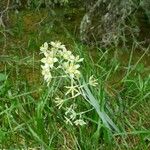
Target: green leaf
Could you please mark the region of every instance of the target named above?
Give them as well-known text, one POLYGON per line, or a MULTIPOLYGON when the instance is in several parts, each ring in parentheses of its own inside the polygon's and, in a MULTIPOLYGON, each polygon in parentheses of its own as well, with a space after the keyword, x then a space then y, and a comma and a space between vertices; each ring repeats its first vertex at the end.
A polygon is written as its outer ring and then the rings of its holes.
POLYGON ((106 127, 110 130, 114 129, 116 132, 119 132, 119 130, 115 124, 110 118, 104 111, 100 111, 100 106, 98 102, 95 98, 86 84, 84 80, 83 86, 84 84, 84 91, 83 91, 85 95, 84 96, 87 101, 94 107, 97 113, 101 119, 103 123, 105 126, 106 127))
POLYGON ((1 73, 0 74, 0 81, 4 81, 8 78, 7 77, 5 74, 1 73))

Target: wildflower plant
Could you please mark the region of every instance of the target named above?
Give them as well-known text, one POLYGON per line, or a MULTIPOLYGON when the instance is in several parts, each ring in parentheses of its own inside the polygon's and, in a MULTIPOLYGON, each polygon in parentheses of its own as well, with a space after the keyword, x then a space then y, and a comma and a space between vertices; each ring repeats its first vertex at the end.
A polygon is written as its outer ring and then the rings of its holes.
POLYGON ((78 106, 76 102, 77 97, 83 97, 81 98, 85 100, 94 107, 90 110, 96 109, 95 110, 102 121, 102 122, 108 129, 113 130, 111 129, 118 131, 118 129, 113 122, 105 112, 100 111, 100 107, 98 102, 93 95, 89 88, 89 86, 93 86, 94 87, 98 85, 97 79, 95 79, 93 75, 89 78, 89 81, 85 82, 84 78, 81 73, 80 70, 80 66, 84 59, 85 58, 80 58, 80 56, 79 55, 75 56, 71 51, 69 51, 61 42, 57 41, 55 42, 51 42, 49 43, 45 42, 40 48, 40 53, 44 55, 44 58, 41 59, 42 65, 41 64, 42 74, 44 78, 44 79, 47 84, 47 86, 50 86, 51 81, 55 78, 61 78, 65 81, 63 87, 64 93, 61 97, 56 95, 55 100, 56 105, 59 109, 63 108, 64 111, 65 109, 64 118, 66 123, 71 125, 82 126, 86 124, 87 123, 83 118, 83 114, 91 110, 80 112, 77 112, 76 110, 78 106), (66 103, 70 105, 66 105, 66 104, 66 103))

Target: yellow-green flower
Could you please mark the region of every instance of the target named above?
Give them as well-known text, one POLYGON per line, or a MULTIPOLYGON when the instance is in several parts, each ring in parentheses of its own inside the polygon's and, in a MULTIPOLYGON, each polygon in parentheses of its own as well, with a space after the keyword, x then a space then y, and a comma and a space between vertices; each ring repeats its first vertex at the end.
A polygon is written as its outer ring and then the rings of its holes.
POLYGON ((98 85, 98 81, 97 83, 98 79, 95 79, 93 75, 91 77, 90 75, 89 81, 89 85, 94 86, 98 85))

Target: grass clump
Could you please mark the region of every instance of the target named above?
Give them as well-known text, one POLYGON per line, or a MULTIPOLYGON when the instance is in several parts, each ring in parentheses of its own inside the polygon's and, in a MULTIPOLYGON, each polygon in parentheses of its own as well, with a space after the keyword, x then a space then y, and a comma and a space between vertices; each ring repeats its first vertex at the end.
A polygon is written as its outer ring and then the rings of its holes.
MULTIPOLYGON (((80 82, 82 83, 80 86, 84 85, 81 92, 84 92, 83 97, 77 96, 69 102, 62 105, 59 110, 55 98, 57 96, 68 96, 65 91, 64 84, 72 83, 68 77, 64 80, 61 78, 53 78, 48 87, 42 83, 42 77, 34 83, 39 85, 34 86, 28 82, 26 78, 22 76, 21 78, 17 77, 13 82, 12 74, 17 74, 14 71, 21 69, 16 60, 15 64, 16 66, 12 70, 6 68, 6 73, 2 74, 1 83, 2 86, 1 91, 1 121, 1 132, 0 130, 1 138, 1 148, 10 148, 15 149, 19 148, 30 149, 28 148, 58 149, 61 145, 63 149, 94 149, 103 148, 110 149, 111 147, 123 149, 126 148, 143 148, 147 149, 149 145, 148 144, 149 134, 148 125, 150 121, 148 118, 149 114, 149 85, 150 79, 146 74, 143 78, 134 66, 132 71, 136 72, 137 76, 134 76, 129 70, 133 65, 131 60, 126 69, 124 66, 124 75, 122 76, 122 80, 110 84, 111 78, 122 68, 117 61, 118 67, 116 68, 112 62, 107 60, 109 59, 108 53, 104 52, 99 52, 99 59, 93 61, 86 51, 80 51, 86 48, 76 43, 73 48, 74 48, 74 52, 85 58, 82 63, 80 71, 84 77, 84 81, 81 76, 80 82), (87 123, 82 126, 66 124, 65 117, 65 112, 67 111, 66 116, 69 117, 77 113, 77 115, 81 113, 83 121, 77 123, 87 123), (94 88, 85 84, 93 74, 97 80, 94 88), (72 104, 74 103, 78 106, 77 108, 72 104), (76 108, 74 112, 72 108, 76 108), (117 126, 118 130, 114 130, 117 126)), ((58 71, 55 75, 60 74, 60 71, 58 71)), ((40 65, 39 62, 34 67, 38 65, 40 65)), ((28 64, 28 66, 32 66, 32 64, 28 64)), ((21 75, 21 71, 17 73, 21 75)), ((66 75, 70 75, 66 71, 66 75)), ((8 68, 11 62, 7 66, 8 68)))
MULTIPOLYGON (((150 103, 149 102, 150 81, 148 59, 148 49, 144 49, 138 54, 135 47, 131 51, 127 51, 114 47, 110 49, 102 49, 98 47, 91 48, 79 42, 75 39, 70 30, 65 27, 69 27, 69 20, 67 24, 63 24, 59 17, 54 19, 55 21, 51 22, 51 26, 48 26, 50 22, 48 21, 52 16, 43 10, 36 12, 34 17, 31 11, 28 12, 22 11, 22 15, 18 14, 13 15, 14 23, 11 27, 11 35, 7 35, 6 46, 4 49, 2 39, 0 48, 4 51, 0 58, 0 145, 0 149, 60 149, 64 150, 69 149, 93 150, 104 149, 149 149, 149 138, 150 133, 149 126, 150 121, 149 118, 150 113, 149 110, 150 103), (41 73, 42 69, 40 60, 42 56, 39 49, 40 45, 46 41, 51 41, 54 40, 59 40, 65 43, 66 47, 55 43, 47 44, 51 48, 56 45, 66 50, 63 57, 57 56, 54 62, 48 61, 52 68, 50 68, 52 77, 56 77, 63 74, 66 78, 49 78, 45 77, 46 81, 50 81, 48 86, 44 81, 41 73), (70 89, 71 81, 77 86, 77 90, 81 94, 62 104, 62 106, 57 103, 61 99, 55 99, 58 97, 64 100, 74 95, 66 92, 70 89), (71 66, 67 59, 75 58, 79 55, 79 59, 84 58, 82 62, 75 63, 76 67, 71 66), (69 118, 75 115, 77 115, 77 119, 71 120, 74 125, 66 124, 65 116, 69 118), (58 67, 57 71, 53 71, 53 66, 58 67), (69 63, 63 66, 64 61, 69 63), (21 18, 17 22, 17 17, 21 18), (61 65, 61 69, 57 66, 61 65), (69 55, 64 57, 67 53, 69 55), (40 19, 42 16, 43 20, 40 19)), ((44 59, 42 65, 48 62, 44 59)), ((48 76, 44 71, 43 75, 48 76)))

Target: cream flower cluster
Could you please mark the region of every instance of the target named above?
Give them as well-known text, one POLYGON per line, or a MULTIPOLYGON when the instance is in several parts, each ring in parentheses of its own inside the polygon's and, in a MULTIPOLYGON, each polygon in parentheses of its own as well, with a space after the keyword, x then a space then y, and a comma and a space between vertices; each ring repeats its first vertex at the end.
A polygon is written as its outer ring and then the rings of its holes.
POLYGON ((55 42, 51 42, 49 43, 45 42, 40 48, 41 53, 44 54, 44 58, 41 59, 41 62, 44 64, 41 66, 42 70, 42 75, 44 76, 44 80, 49 84, 52 78, 52 73, 53 69, 61 69, 59 70, 64 71, 64 73, 72 79, 79 78, 80 74, 80 71, 78 70, 80 67, 79 63, 83 61, 83 58, 81 58, 78 56, 74 56, 71 51, 67 50, 65 46, 66 45, 61 44, 61 42, 57 41, 55 42))
MULTIPOLYGON (((84 60, 78 56, 74 56, 72 52, 66 49, 65 45, 58 41, 54 42, 50 42, 50 43, 45 42, 40 48, 40 53, 44 55, 44 58, 41 59, 42 65, 41 64, 42 72, 43 77, 44 75, 44 79, 46 82, 48 86, 52 79, 52 78, 63 77, 64 80, 69 78, 71 80, 67 80, 67 85, 64 85, 64 89, 65 93, 61 99, 58 95, 55 99, 55 102, 59 109, 64 106, 64 103, 66 103, 71 100, 71 105, 64 108, 66 111, 64 115, 65 121, 68 124, 74 125, 78 126, 79 124, 81 126, 86 124, 86 123, 82 118, 82 116, 83 112, 77 113, 76 113, 74 105, 75 103, 75 98, 79 96, 83 96, 84 95, 83 91, 84 84, 83 86, 80 82, 81 72, 79 71, 80 67, 80 62, 84 60), (60 76, 56 74, 55 75, 55 71, 60 74, 60 76)), ((92 76, 91 76, 87 84, 91 86, 97 86, 97 79, 96 79, 92 76)))

